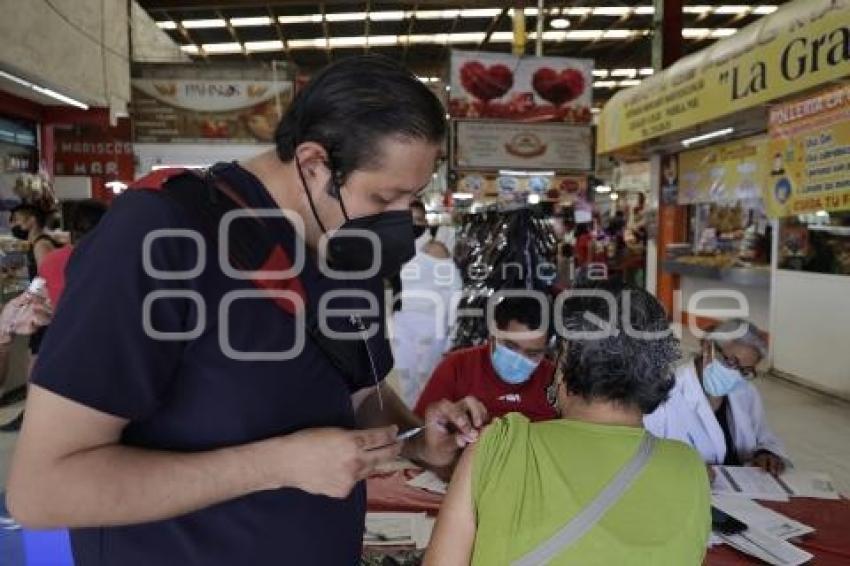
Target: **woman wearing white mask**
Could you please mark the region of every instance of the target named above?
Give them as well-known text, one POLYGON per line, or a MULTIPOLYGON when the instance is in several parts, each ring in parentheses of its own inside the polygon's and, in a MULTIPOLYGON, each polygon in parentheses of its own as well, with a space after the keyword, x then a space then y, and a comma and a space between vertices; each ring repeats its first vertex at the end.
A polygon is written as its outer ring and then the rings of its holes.
POLYGON ((657 436, 686 442, 698 450, 707 464, 744 465, 756 465, 769 472, 778 474, 784 471, 788 460, 782 444, 767 424, 760 394, 751 382, 756 376, 756 367, 766 356, 767 344, 760 330, 750 322, 738 318, 718 324, 703 340, 701 354, 676 369, 676 384, 668 400, 654 412, 644 418, 645 427, 657 436))

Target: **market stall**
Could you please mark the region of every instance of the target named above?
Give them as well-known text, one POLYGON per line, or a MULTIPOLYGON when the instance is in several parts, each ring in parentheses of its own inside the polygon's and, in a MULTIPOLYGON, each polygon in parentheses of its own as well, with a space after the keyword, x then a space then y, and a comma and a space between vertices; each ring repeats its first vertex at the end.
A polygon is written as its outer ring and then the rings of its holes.
POLYGON ((615 95, 600 115, 597 153, 629 159, 648 157, 652 162, 653 185, 649 200, 659 219, 657 235, 649 244, 648 267, 650 284, 675 319, 701 327, 725 316, 748 316, 770 334, 772 368, 789 378, 834 395, 850 398, 850 352, 844 347, 850 290, 847 274, 849 193, 848 184, 848 94, 843 83, 850 73, 850 6, 823 0, 797 0, 710 47, 685 58, 633 88, 615 95), (721 295, 736 292, 734 301, 721 295))

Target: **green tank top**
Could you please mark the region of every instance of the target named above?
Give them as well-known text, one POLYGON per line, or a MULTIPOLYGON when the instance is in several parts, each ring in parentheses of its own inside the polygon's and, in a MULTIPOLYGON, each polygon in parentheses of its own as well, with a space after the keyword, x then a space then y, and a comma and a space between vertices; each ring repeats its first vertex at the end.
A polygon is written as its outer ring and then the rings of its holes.
MULTIPOLYGON (((635 453, 644 433, 643 429, 560 420, 532 423, 519 414, 510 414, 492 424, 478 442, 473 465, 473 495, 477 524, 472 564, 476 566, 493 566, 512 563, 545 541, 590 503, 635 453)), ((550 564, 590 566, 633 565, 679 566, 702 563, 711 526, 709 482, 704 464, 698 454, 686 445, 675 441, 659 440, 652 458, 626 493, 587 534, 559 554, 550 564)))

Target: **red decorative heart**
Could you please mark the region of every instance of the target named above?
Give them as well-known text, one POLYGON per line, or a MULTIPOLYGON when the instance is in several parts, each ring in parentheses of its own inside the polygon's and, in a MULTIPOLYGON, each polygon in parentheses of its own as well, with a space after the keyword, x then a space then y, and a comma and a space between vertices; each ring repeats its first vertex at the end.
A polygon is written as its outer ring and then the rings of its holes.
POLYGON ((532 79, 532 85, 535 91, 544 99, 557 106, 576 99, 585 91, 586 83, 583 75, 579 70, 568 68, 559 72, 547 67, 542 67, 535 72, 532 79))
POLYGON ((472 61, 464 64, 460 70, 460 80, 464 89, 478 99, 485 101, 499 98, 509 91, 513 84, 513 73, 507 66, 498 64, 487 67, 478 61, 472 61))

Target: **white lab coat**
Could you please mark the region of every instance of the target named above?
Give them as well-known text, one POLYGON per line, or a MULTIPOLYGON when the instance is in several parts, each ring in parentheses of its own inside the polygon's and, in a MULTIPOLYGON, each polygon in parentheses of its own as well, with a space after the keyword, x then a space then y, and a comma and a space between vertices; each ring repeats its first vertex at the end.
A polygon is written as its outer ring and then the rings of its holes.
POLYGON ((393 314, 392 343, 394 357, 402 398, 408 406, 413 407, 419 395, 448 347, 452 331, 455 324, 462 285, 461 275, 451 258, 441 259, 435 258, 419 250, 415 256, 400 272, 402 287, 402 309, 393 314))
MULTIPOLYGON (((707 464, 722 464, 726 456, 727 447, 721 427, 716 418, 696 372, 695 361, 679 365, 675 373, 676 383, 667 401, 651 414, 644 417, 644 424, 647 430, 659 437, 683 441, 698 450, 707 464)), ((768 426, 760 394, 752 383, 746 382, 728 394, 728 421, 738 458, 743 463, 749 462, 757 451, 766 450, 788 461, 787 455, 781 442, 768 426)))

